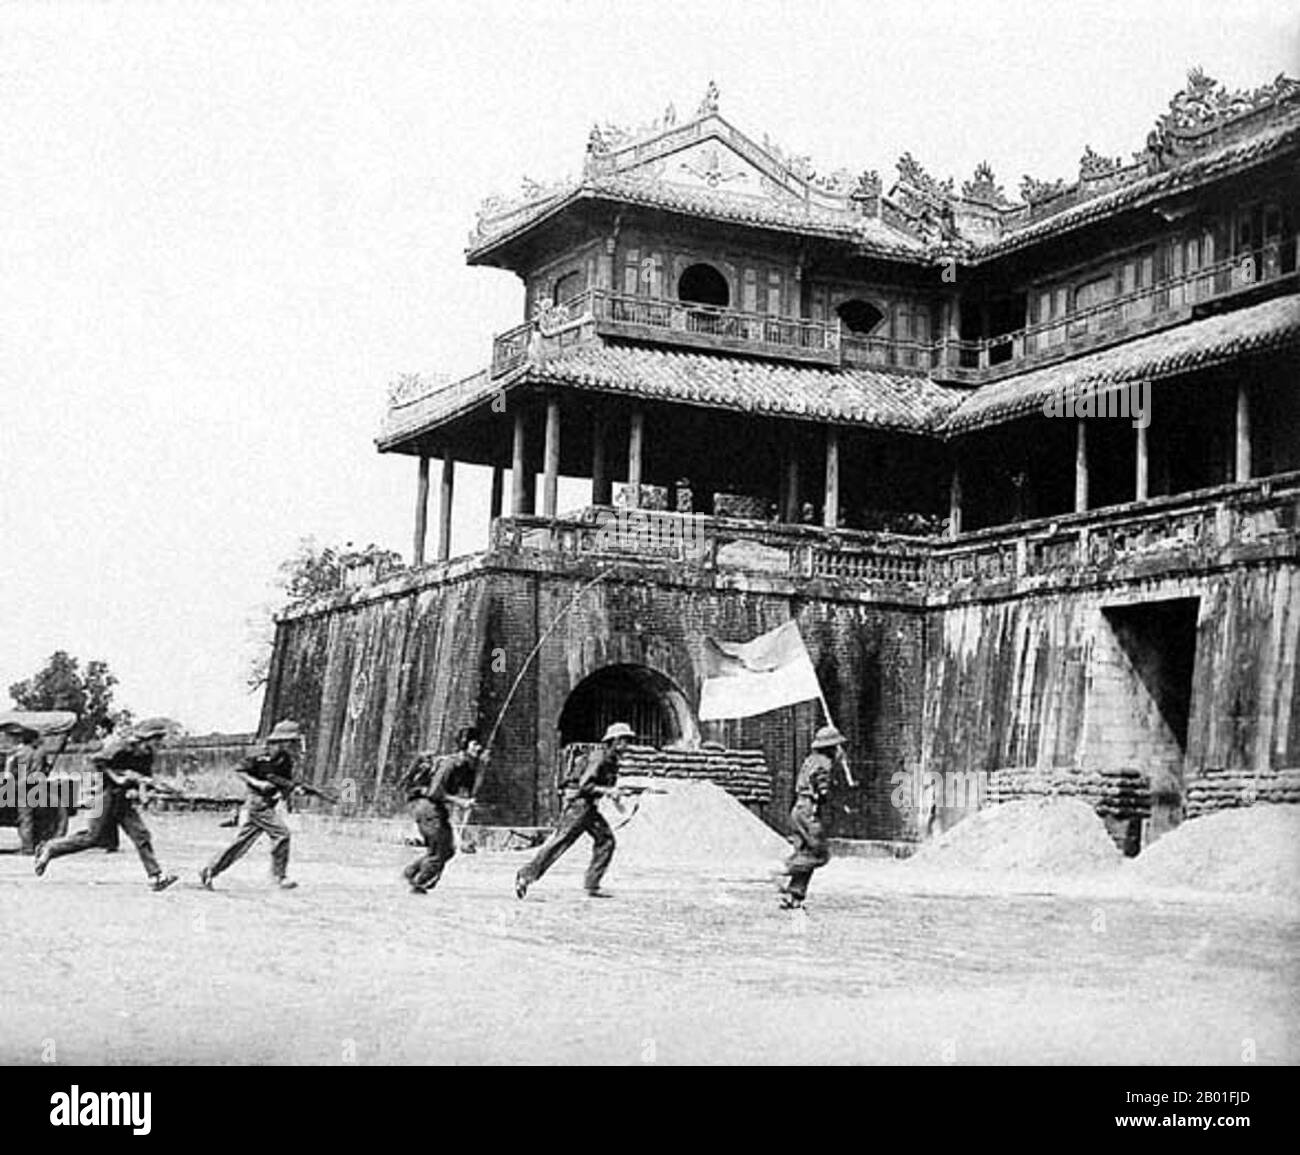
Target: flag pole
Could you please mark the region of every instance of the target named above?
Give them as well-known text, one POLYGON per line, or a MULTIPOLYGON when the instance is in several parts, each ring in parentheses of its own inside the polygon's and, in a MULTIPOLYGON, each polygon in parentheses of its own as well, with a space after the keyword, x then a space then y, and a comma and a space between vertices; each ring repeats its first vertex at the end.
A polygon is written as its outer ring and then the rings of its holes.
MULTIPOLYGON (((856 788, 857 783, 853 776, 844 748, 841 746, 840 750, 843 767, 848 784, 851 788, 856 788)), ((823 691, 818 680, 818 696, 828 725, 835 726, 823 691)))

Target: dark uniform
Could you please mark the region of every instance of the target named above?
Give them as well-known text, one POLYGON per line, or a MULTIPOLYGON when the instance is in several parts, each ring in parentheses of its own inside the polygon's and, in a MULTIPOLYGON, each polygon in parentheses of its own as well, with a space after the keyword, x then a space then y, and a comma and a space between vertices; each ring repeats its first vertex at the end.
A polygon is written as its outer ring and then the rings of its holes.
POLYGON ((791 830, 789 839, 794 848, 786 863, 789 880, 783 890, 793 906, 804 900, 814 870, 826 864, 830 857, 826 829, 827 805, 834 759, 821 749, 811 751, 802 764, 796 780, 796 799, 790 815, 791 830))
POLYGON ((271 839, 271 870, 274 882, 285 885, 290 852, 290 831, 276 812, 276 805, 286 789, 273 785, 267 776, 273 775, 289 779, 293 776, 294 763, 291 755, 283 749, 269 750, 264 749, 244 759, 235 767, 235 772, 267 784, 263 790, 249 784, 242 822, 234 840, 200 872, 200 879, 205 886, 240 859, 263 833, 271 839))
POLYGON ((100 751, 90 757, 92 769, 98 772, 99 801, 97 811, 86 828, 70 836, 45 843, 37 862, 38 872, 43 873, 45 863, 55 858, 111 844, 108 839, 120 828, 134 844, 147 875, 156 882, 163 874, 153 850, 150 833, 137 808, 138 791, 134 782, 116 782, 112 776, 132 773, 146 779, 152 777, 154 752, 131 735, 109 739, 100 751))
POLYGON ((404 875, 414 891, 426 892, 437 884, 446 865, 456 853, 455 838, 448 804, 450 799, 469 801, 477 792, 483 772, 482 761, 467 751, 441 757, 429 754, 421 755, 408 780, 407 800, 411 805, 411 814, 424 840, 427 853, 404 870, 404 875))
POLYGON ((48 779, 50 757, 43 751, 41 741, 38 737, 34 742, 21 744, 9 757, 8 770, 15 778, 17 823, 22 855, 34 855, 37 845, 51 834, 48 816, 54 812, 44 807, 33 807, 28 804, 28 789, 44 779, 48 779))
POLYGON ((599 787, 616 787, 620 760, 617 748, 606 745, 596 758, 589 758, 585 768, 576 780, 565 785, 565 806, 556 829, 531 861, 519 871, 516 884, 517 893, 522 897, 522 891, 542 877, 584 832, 594 840, 592 857, 584 878, 584 886, 588 893, 596 893, 613 856, 616 844, 612 830, 598 809, 599 787))

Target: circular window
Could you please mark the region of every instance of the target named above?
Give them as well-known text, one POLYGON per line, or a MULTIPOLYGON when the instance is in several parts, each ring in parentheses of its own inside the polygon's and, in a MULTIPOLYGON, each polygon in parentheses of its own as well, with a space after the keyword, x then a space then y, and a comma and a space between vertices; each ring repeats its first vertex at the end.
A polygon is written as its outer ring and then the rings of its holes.
POLYGON ((698 263, 688 267, 681 275, 678 285, 678 297, 680 301, 720 307, 729 306, 730 294, 727 279, 712 265, 698 263))

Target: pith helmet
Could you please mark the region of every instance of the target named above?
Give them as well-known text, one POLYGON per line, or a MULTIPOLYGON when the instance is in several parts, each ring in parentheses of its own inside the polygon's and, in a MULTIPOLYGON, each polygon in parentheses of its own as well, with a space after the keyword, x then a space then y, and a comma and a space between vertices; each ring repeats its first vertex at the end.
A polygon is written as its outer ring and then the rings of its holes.
POLYGON ((5 721, 0 724, 0 730, 8 733, 23 741, 28 741, 40 736, 38 731, 17 721, 5 721))
POLYGON ((299 725, 293 720, 284 720, 276 724, 265 740, 266 742, 289 741, 299 741, 303 738, 299 725))
POLYGON ((620 722, 609 725, 602 739, 603 742, 609 742, 619 738, 626 738, 630 739, 635 737, 635 732, 630 726, 625 723, 620 722))
POLYGON ((169 719, 156 717, 146 719, 134 724, 131 730, 131 736, 139 740, 147 740, 153 738, 167 737, 173 725, 169 719))
POLYGON ((815 750, 837 747, 845 744, 845 738, 837 728, 831 725, 827 725, 820 728, 815 734, 810 747, 815 750))

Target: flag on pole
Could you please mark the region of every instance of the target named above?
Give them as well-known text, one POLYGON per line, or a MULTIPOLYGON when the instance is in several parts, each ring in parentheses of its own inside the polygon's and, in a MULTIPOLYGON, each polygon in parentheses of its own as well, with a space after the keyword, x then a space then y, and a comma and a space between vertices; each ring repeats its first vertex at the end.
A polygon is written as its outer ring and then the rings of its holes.
POLYGON ((809 700, 823 698, 816 673, 795 621, 791 621, 747 643, 720 642, 706 637, 704 649, 705 680, 702 685, 699 714, 701 720, 748 717, 809 700))

